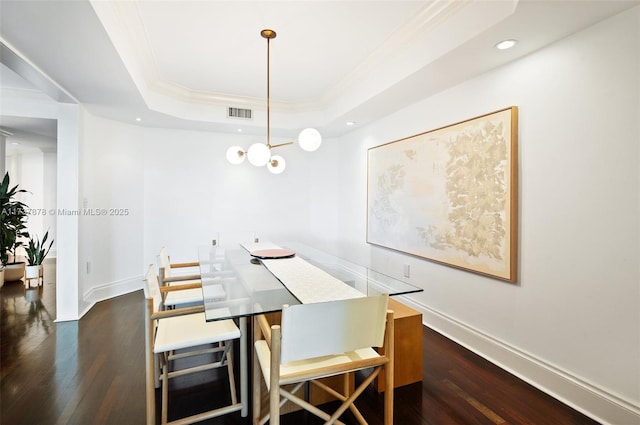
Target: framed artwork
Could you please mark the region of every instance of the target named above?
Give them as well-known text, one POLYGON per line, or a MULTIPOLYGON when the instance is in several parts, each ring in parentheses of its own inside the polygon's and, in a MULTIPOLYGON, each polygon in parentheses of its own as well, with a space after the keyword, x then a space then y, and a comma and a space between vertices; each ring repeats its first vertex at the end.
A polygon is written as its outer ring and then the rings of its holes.
POLYGON ((517 172, 517 136, 518 108, 514 106, 368 149, 367 242, 458 268, 514 283, 517 278, 517 213, 518 209, 517 172))

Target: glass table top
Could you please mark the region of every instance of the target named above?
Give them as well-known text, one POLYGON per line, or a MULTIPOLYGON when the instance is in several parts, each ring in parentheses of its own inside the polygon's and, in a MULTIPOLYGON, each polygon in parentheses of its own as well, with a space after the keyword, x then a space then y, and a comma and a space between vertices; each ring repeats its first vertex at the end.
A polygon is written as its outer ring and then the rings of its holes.
MULTIPOLYGON (((280 311, 283 305, 301 304, 299 300, 284 286, 282 282, 265 267, 242 246, 237 245, 232 247, 212 246, 203 246, 198 249, 199 264, 204 298, 206 320, 210 321, 230 318, 247 317, 259 314, 280 311)), ((366 295, 373 295, 385 293, 391 296, 420 292, 421 288, 382 274, 366 267, 355 264, 305 245, 293 242, 283 242, 278 246, 295 251, 295 256, 303 259, 366 295)))

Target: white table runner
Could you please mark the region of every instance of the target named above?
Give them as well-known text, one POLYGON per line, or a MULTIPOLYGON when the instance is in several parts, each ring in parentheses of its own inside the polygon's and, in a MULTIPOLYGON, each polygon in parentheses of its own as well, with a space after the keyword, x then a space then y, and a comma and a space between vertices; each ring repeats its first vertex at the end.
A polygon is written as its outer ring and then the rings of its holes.
POLYGON ((300 258, 296 257, 282 259, 262 260, 262 262, 287 288, 303 304, 338 300, 351 298, 364 297, 364 294, 315 266, 300 258))
MULTIPOLYGON (((278 259, 265 259, 261 260, 264 266, 287 287, 290 292, 303 304, 338 300, 352 298, 362 297, 366 295, 299 257, 278 259)), ((261 242, 257 243, 242 243, 241 245, 249 252, 265 249, 277 249, 281 247, 270 242, 261 242)))

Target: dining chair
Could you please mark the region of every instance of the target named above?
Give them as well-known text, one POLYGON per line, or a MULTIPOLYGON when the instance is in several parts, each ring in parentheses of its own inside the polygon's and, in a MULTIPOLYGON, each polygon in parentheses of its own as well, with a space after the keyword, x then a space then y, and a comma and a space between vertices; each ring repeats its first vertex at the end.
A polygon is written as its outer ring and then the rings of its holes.
POLYGON ((189 424, 241 410, 243 405, 237 400, 233 364, 233 341, 241 337, 241 332, 232 319, 206 322, 203 305, 169 310, 162 310, 162 298, 159 288, 156 269, 152 263, 149 268, 145 278, 146 299, 145 308, 146 383, 147 425, 156 425, 155 391, 156 385, 155 379, 157 364, 160 369, 161 395, 161 424, 189 424), (229 404, 168 423, 169 380, 186 374, 202 372, 216 368, 227 368, 231 403, 229 404), (187 358, 191 360, 180 362, 189 366, 179 367, 177 360, 183 360, 187 358))
POLYGON ((172 263, 166 246, 162 246, 160 252, 157 257, 158 265, 159 269, 164 269, 165 275, 167 282, 185 280, 196 280, 200 279, 199 264, 197 261, 190 262, 172 263))
POLYGON ((203 300, 201 278, 198 267, 199 263, 195 262, 171 263, 167 248, 163 245, 157 257, 158 267, 159 272, 158 279, 161 288, 169 286, 180 285, 181 290, 177 291, 163 291, 163 300, 165 308, 177 308, 202 304, 203 300), (176 270, 188 272, 186 274, 181 272, 175 273, 176 270))
POLYGON ((354 404, 355 400, 380 373, 384 373, 385 381, 384 404, 384 425, 393 425, 393 311, 387 311, 388 295, 378 295, 326 302, 295 305, 283 308, 280 325, 269 325, 265 315, 254 317, 255 346, 253 388, 253 419, 255 425, 268 422, 272 425, 279 425, 280 409, 288 400, 324 420, 326 424, 343 424, 338 420, 348 408, 362 425, 367 423, 354 404), (327 392, 343 403, 331 415, 295 394, 308 382, 327 392), (344 375, 344 389, 341 393, 317 381, 324 377, 344 375), (353 392, 349 392, 349 377, 352 372, 371 369, 368 375, 353 392), (269 394, 269 413, 261 418, 261 374, 269 394), (384 355, 371 347, 381 347, 386 346, 384 355))

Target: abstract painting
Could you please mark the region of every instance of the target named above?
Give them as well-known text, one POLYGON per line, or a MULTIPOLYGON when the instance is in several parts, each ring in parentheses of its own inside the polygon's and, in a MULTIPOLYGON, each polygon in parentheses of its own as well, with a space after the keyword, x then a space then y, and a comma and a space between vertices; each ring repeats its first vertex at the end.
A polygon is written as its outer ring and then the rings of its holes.
POLYGON ((517 281, 517 134, 518 108, 514 106, 368 149, 367 242, 454 267, 511 282, 517 281))

